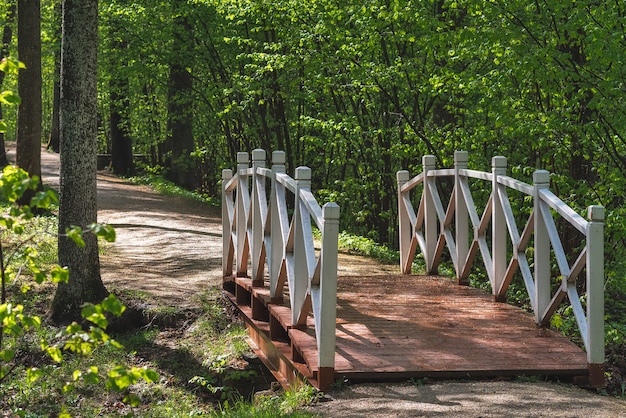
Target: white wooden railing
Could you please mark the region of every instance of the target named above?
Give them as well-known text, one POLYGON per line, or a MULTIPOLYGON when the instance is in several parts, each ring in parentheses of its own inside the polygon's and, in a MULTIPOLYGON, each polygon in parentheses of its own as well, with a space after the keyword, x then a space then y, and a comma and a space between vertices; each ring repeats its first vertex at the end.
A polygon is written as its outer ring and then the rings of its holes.
POLYGON ((456 151, 454 169, 436 169, 435 156, 423 156, 423 172, 411 179, 408 171, 399 171, 397 175, 398 189, 401 268, 403 273, 409 274, 418 247, 423 256, 429 273, 436 272, 446 246, 460 284, 466 284, 476 255, 480 252, 496 301, 503 301, 512 279, 517 272, 521 273, 532 307, 537 325, 546 326, 566 295, 569 300, 586 350, 591 379, 604 379, 601 366, 604 362, 604 245, 603 232, 604 208, 600 206, 589 206, 587 221, 549 190, 550 173, 541 169, 533 174, 533 186, 506 176, 507 161, 504 157, 493 157, 491 173, 468 169, 468 153, 463 151, 456 151), (569 223, 581 234, 584 245, 572 263, 568 262, 555 221, 557 216, 569 223), (469 178, 490 182, 491 193, 482 215, 478 212, 471 193, 469 178), (520 235, 507 190, 516 190, 521 197, 518 205, 528 201, 530 215, 520 235), (445 177, 453 181, 452 192, 446 209, 442 203, 438 179, 445 177), (576 278, 586 272, 586 295, 582 297, 577 291, 576 278), (416 214, 410 196, 412 190, 422 193, 416 214), (560 285, 553 295, 552 280, 560 281, 560 285), (558 275, 552 272, 552 264, 558 266, 558 275))
POLYGON ((298 167, 295 171, 295 179, 285 173, 285 152, 273 151, 271 169, 266 168, 266 154, 264 150, 257 149, 252 152, 252 166, 247 152, 238 152, 237 157, 237 169, 235 173, 230 170, 223 170, 223 277, 233 276, 233 267, 236 267, 235 277, 251 277, 253 286, 266 286, 264 277, 268 277, 271 301, 277 303, 283 301, 283 293, 287 290, 291 311, 291 326, 305 328, 309 314, 313 315, 318 353, 318 363, 320 370, 326 370, 331 376, 334 369, 335 347, 337 268, 339 217, 339 205, 330 202, 321 207, 311 192, 311 170, 307 167, 298 167), (311 219, 322 233, 321 250, 315 251, 311 219), (293 213, 290 219, 288 201, 292 203, 293 213), (249 264, 252 271, 248 274, 249 264))

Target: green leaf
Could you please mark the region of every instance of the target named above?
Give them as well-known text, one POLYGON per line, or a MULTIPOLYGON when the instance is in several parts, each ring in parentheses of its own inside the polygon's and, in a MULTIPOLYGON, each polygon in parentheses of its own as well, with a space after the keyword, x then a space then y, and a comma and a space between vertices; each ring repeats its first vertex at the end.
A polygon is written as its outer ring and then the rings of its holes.
POLYGON ((83 318, 93 323, 99 327, 105 329, 108 325, 108 321, 102 311, 102 308, 98 305, 87 305, 82 309, 81 314, 83 318))
POLYGON ((159 374, 155 371, 151 369, 145 368, 142 374, 143 378, 146 382, 151 383, 157 382, 159 379, 159 374))
POLYGON ((26 68, 25 64, 14 58, 10 57, 4 57, 0 62, 0 71, 4 72, 8 74, 17 74, 20 69, 26 68))
POLYGON ((90 366, 86 373, 83 374, 83 377, 84 381, 90 384, 95 384, 99 383, 100 379, 99 372, 98 368, 95 366, 90 366))
POLYGON ((33 367, 34 368, 29 368, 26 373, 27 381, 30 385, 36 381, 42 376, 43 376, 43 372, 41 369, 33 367))
POLYGON ((7 362, 13 359, 15 355, 15 351, 14 350, 6 349, 1 351, 0 352, 0 360, 7 362))
POLYGON ((80 227, 76 226, 72 226, 71 228, 66 228, 66 233, 67 237, 74 241, 79 248, 84 248, 86 244, 85 243, 82 236, 82 230, 80 227))
POLYGON ((21 321, 27 329, 34 328, 39 328, 41 324, 41 319, 37 316, 32 316, 24 315, 20 317, 21 321))
POLYGON ((136 407, 140 405, 141 401, 139 397, 136 394, 130 393, 123 398, 123 402, 132 406, 132 407, 136 407))
POLYGON ((69 279, 69 271, 67 268, 56 265, 52 269, 50 273, 50 277, 53 283, 67 283, 69 279))
POLYGON ((114 242, 116 238, 116 234, 115 230, 112 226, 105 224, 98 224, 92 223, 88 227, 96 236, 104 238, 108 242, 114 242))
POLYGON ((109 294, 102 302, 101 305, 103 309, 119 317, 127 309, 113 294, 109 294))
POLYGON ((61 362, 63 357, 61 351, 58 347, 50 346, 46 348, 46 351, 50 358, 57 363, 61 362))
POLYGON ((19 105, 21 101, 20 97, 15 92, 9 91, 4 91, 0 93, 0 103, 10 105, 19 105))
POLYGON ((58 416, 58 418, 71 418, 71 416, 68 412, 65 406, 63 406, 62 409, 61 413, 58 416))

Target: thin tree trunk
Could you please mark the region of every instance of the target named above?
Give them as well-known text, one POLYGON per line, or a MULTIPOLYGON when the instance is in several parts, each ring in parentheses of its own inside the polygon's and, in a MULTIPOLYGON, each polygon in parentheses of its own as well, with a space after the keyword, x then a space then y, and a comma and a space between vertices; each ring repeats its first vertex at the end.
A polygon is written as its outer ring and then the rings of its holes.
MULTIPOLYGON (((0 61, 9 55, 9 49, 12 39, 13 30, 12 29, 12 24, 15 16, 16 6, 14 2, 9 7, 3 32, 2 41, 2 47, 0 51, 0 61)), ((7 156, 5 144, 5 132, 0 132, 0 170, 10 164, 7 156)), ((0 72, 0 87, 2 86, 5 76, 5 72, 0 72)), ((0 104, 0 121, 3 117, 2 106, 0 104)))
POLYGON ((60 1, 55 8, 55 18, 57 31, 55 31, 54 40, 59 45, 55 47, 54 56, 54 70, 53 105, 51 119, 51 127, 47 147, 48 149, 58 153, 60 148, 59 110, 60 104, 60 82, 61 50, 60 46, 61 36, 61 26, 62 4, 60 1))
POLYGON ((17 127, 16 164, 25 170, 32 176, 41 177, 41 168, 42 102, 41 93, 42 89, 41 62, 40 9, 40 0, 18 0, 18 57, 27 68, 20 70, 18 77, 18 90, 21 100, 18 110, 17 127))

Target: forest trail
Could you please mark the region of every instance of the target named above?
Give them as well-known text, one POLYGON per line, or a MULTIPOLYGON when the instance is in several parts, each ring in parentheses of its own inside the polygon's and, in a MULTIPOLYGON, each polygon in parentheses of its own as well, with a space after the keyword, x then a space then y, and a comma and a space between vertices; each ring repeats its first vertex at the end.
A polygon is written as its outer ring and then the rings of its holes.
MULTIPOLYGON (((160 305, 189 309, 197 307, 196 295, 209 288, 221 285, 221 214, 219 209, 183 198, 161 195, 148 187, 135 185, 106 171, 98 171, 98 221, 116 227, 117 242, 106 246, 101 257, 102 278, 106 286, 112 289, 136 291, 160 305)), ((596 394, 570 385, 538 381, 496 381, 455 381, 419 382, 396 384, 346 384, 326 394, 326 400, 308 408, 310 412, 327 417, 495 417, 626 417, 626 401, 596 394)), ((366 258, 340 254, 340 275, 352 275, 397 272, 397 267, 381 265, 366 258)), ((58 188, 59 155, 42 150, 42 178, 45 184, 58 188)), ((14 150, 8 147, 10 160, 14 162, 14 150)))

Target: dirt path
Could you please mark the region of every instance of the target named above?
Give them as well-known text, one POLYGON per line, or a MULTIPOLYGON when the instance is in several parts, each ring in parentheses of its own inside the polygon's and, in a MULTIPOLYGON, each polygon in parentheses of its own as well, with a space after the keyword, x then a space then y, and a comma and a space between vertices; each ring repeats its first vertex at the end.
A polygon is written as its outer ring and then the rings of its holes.
MULTIPOLYGON (((219 211, 206 205, 175 197, 159 195, 147 187, 134 185, 118 178, 103 170, 98 175, 98 221, 113 225, 117 233, 117 241, 106 249, 101 258, 102 279, 109 288, 139 290, 157 303, 172 307, 191 308, 196 306, 194 296, 208 287, 219 286, 221 282, 221 224, 219 211)), ((311 412, 330 417, 506 417, 626 417, 626 401, 598 395, 569 385, 541 382, 513 382, 507 381, 469 382, 437 382, 425 385, 403 384, 347 385, 342 389, 328 393, 329 402, 322 402, 310 408, 311 412)), ((383 266, 361 257, 340 255, 340 275, 379 274, 396 271, 395 266, 383 266)), ((42 177, 46 184, 58 186, 58 155, 43 151, 42 156, 42 177)))

